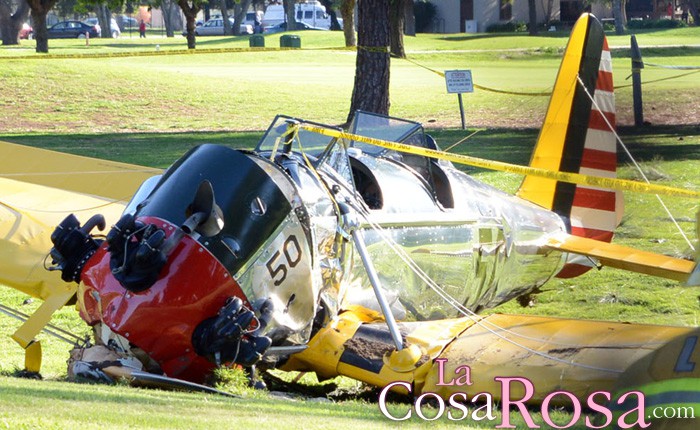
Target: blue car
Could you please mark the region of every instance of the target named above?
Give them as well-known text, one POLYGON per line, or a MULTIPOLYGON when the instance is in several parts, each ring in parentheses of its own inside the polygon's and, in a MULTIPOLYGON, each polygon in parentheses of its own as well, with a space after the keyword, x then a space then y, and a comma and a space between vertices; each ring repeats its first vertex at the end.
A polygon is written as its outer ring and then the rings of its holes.
POLYGON ((48 38, 85 38, 87 33, 91 38, 99 37, 99 31, 97 26, 91 25, 78 21, 63 21, 54 25, 48 29, 48 38))

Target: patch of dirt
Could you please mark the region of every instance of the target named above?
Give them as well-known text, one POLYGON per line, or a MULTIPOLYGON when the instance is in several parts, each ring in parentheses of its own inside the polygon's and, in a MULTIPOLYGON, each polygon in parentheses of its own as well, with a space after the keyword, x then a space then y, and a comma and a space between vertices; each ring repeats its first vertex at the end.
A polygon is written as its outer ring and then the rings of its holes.
POLYGON ((350 351, 362 357, 372 360, 380 360, 387 354, 394 350, 394 346, 392 345, 381 342, 373 341, 361 338, 351 338, 344 345, 346 351, 350 351))

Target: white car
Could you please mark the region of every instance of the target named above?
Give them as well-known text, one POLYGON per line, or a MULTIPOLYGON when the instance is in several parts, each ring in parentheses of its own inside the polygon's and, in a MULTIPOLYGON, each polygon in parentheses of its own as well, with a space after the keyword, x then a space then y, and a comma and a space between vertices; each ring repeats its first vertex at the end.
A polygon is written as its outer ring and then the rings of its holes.
MULTIPOLYGON (((111 34, 112 38, 117 38, 121 36, 121 31, 115 19, 112 17, 110 27, 111 25, 111 34)), ((95 17, 92 18, 89 18, 83 21, 84 22, 90 25, 94 25, 97 29, 101 35, 101 29, 99 25, 99 20, 95 17)))
MULTIPOLYGON (((224 35, 223 18, 212 18, 206 22, 202 25, 196 27, 195 32, 196 36, 205 36, 224 35)), ((253 34, 253 27, 248 24, 242 24, 240 30, 241 34, 253 34)), ((232 26, 234 23, 233 19, 229 18, 232 26)), ((187 34, 184 31, 183 34, 187 34)))

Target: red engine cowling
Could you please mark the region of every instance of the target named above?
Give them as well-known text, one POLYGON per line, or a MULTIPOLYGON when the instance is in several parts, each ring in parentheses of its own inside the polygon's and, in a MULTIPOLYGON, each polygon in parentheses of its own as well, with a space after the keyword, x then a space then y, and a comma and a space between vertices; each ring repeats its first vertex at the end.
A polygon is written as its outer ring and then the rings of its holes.
MULTIPOLYGON (((168 376, 194 381, 202 381, 215 364, 195 352, 192 339, 196 327, 204 320, 216 316, 221 307, 233 296, 246 300, 243 292, 224 267, 206 248, 189 236, 184 236, 161 271, 159 279, 149 288, 140 292, 132 292, 125 289, 113 275, 105 242, 84 267, 78 297, 80 316, 91 325, 102 322, 114 332, 122 336, 147 353, 168 376)), ((159 219, 151 218, 139 218, 142 223, 160 225, 169 236, 177 227, 159 219)))

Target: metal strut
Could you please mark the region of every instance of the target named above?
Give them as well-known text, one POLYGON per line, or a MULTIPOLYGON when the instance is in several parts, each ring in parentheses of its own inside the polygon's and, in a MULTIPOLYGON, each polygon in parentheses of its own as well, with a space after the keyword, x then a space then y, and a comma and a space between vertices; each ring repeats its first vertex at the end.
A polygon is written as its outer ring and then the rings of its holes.
POLYGON ((355 247, 360 255, 362 261, 388 327, 397 351, 401 351, 404 347, 402 338, 395 319, 381 287, 381 283, 370 257, 366 247, 362 231, 358 228, 359 224, 356 218, 350 215, 350 209, 345 203, 339 203, 339 207, 343 216, 344 227, 348 233, 352 236, 355 247))

